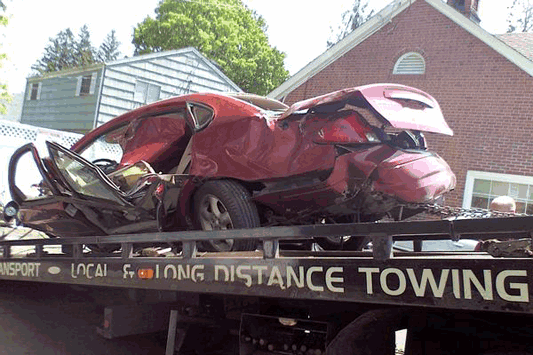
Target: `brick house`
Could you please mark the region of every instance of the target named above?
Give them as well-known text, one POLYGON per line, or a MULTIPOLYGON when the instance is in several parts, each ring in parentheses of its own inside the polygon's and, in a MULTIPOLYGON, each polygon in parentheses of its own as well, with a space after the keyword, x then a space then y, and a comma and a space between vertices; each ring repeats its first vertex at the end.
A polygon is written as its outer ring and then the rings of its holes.
POLYGON ((448 4, 438 0, 396 0, 356 30, 314 60, 268 95, 290 103, 344 88, 380 82, 399 83, 419 88, 433 95, 439 102, 448 123, 456 134, 452 137, 427 134, 430 149, 437 152, 450 164, 458 179, 456 190, 446 197, 446 205, 487 208, 491 199, 499 195, 512 195, 517 201, 517 211, 533 214, 533 61, 532 34, 493 36, 480 27, 477 13, 478 0, 448 0, 448 4))

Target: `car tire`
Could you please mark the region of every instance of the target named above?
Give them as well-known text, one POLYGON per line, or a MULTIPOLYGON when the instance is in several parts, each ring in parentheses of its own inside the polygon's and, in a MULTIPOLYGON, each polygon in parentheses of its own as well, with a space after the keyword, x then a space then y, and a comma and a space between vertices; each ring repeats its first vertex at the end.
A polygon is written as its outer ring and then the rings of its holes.
MULTIPOLYGON (((256 205, 252 202, 250 193, 240 184, 231 180, 214 180, 207 182, 199 188, 194 197, 194 218, 197 228, 203 230, 215 230, 238 229, 253 228, 260 227, 260 223, 259 216, 256 205)), ((206 251, 248 251, 255 250, 257 245, 256 241, 252 239, 241 239, 235 240, 227 239, 218 241, 204 241, 200 244, 206 251)))
MULTIPOLYGON (((342 237, 326 237, 316 238, 316 242, 322 249, 327 250, 344 250, 361 251, 368 243, 368 238, 365 236, 344 236, 342 237)), ((334 223, 354 223, 355 217, 351 216, 342 216, 334 219, 334 223)), ((321 224, 325 222, 322 220, 321 224)), ((366 222, 366 219, 363 221, 366 222)))
POLYGON ((121 245, 119 244, 89 244, 85 246, 93 253, 96 254, 108 254, 112 253, 121 249, 121 245))
POLYGON ((325 250, 344 250, 361 251, 365 247, 368 242, 368 238, 361 236, 348 236, 344 237, 333 237, 317 238, 317 242, 320 247, 325 250))

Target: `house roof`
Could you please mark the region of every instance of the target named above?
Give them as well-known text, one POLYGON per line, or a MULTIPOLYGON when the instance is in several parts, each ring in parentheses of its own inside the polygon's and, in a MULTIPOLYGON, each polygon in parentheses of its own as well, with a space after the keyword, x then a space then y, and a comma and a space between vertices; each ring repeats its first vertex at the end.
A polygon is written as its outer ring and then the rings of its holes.
POLYGON ((475 23, 453 8, 440 0, 395 0, 374 16, 343 39, 316 58, 282 84, 266 96, 281 99, 332 63, 389 23, 392 19, 405 10, 412 4, 417 1, 424 1, 465 30, 480 40, 530 75, 533 76, 533 59, 514 47, 509 45, 502 39, 490 34, 475 23))
POLYGON ((158 52, 135 56, 118 60, 104 64, 108 67, 125 64, 133 62, 152 59, 159 58, 169 57, 177 55, 183 55, 188 53, 192 53, 216 73, 224 80, 228 82, 236 91, 241 92, 242 90, 230 79, 223 73, 219 67, 210 60, 200 53, 196 48, 192 47, 188 47, 179 49, 161 52, 158 52))
POLYGON ((498 38, 531 60, 533 60, 533 33, 509 33, 505 34, 497 35, 498 38))
POLYGON ((40 76, 31 77, 27 78, 28 82, 33 82, 48 78, 61 76, 78 74, 102 69, 104 67, 110 67, 157 58, 168 57, 178 55, 184 55, 189 53, 193 54, 207 66, 211 69, 238 92, 243 92, 240 88, 219 69, 219 67, 203 55, 196 49, 192 47, 187 47, 180 49, 153 53, 130 57, 110 62, 93 64, 88 66, 73 68, 44 74, 40 76))
POLYGON ((29 82, 36 82, 41 81, 44 79, 63 76, 81 74, 87 72, 91 72, 102 69, 104 67, 104 63, 97 63, 90 65, 67 69, 62 70, 48 73, 45 73, 41 75, 28 77, 27 80, 29 82))

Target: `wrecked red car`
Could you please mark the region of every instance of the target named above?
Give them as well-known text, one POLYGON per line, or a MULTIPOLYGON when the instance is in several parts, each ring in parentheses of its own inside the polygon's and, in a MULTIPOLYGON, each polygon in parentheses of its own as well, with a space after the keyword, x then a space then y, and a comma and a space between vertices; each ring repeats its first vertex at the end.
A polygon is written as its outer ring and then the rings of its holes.
MULTIPOLYGON (((446 123, 436 100, 425 92, 398 84, 376 84, 342 90, 287 106, 276 100, 249 94, 196 93, 163 100, 137 109, 117 117, 87 134, 69 150, 48 141, 45 157, 32 143, 20 148, 11 159, 9 170, 10 191, 20 210, 20 219, 24 225, 60 237, 197 229, 210 230, 296 224, 336 223, 378 220, 388 214, 399 220, 419 212, 422 204, 431 203, 455 187, 455 177, 447 163, 434 152, 428 151, 424 132, 453 135, 446 123), (27 182, 29 161, 40 181, 27 182)), ((256 247, 252 240, 232 240, 205 244, 208 250, 250 250, 256 247)), ((321 245, 334 247, 335 241, 323 240, 321 245)), ((361 242, 352 237, 352 247, 361 242)))

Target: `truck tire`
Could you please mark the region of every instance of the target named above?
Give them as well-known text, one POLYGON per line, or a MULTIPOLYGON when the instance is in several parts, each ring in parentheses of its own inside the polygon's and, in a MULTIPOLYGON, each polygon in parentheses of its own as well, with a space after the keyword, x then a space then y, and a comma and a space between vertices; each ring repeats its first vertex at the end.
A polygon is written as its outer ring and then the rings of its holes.
MULTIPOLYGON (((198 228, 205 231, 212 230, 243 229, 260 227, 260 221, 256 205, 251 200, 251 194, 240 184, 231 180, 214 180, 207 182, 199 188, 194 197, 194 219, 198 228)), ((228 239, 223 240, 213 240, 201 242, 201 245, 208 251, 214 251, 218 252, 229 251, 250 251, 256 249, 256 241, 252 239, 240 239, 236 240, 228 239)))
POLYGON ((404 318, 406 313, 404 309, 376 309, 364 313, 358 317, 352 322, 342 329, 326 348, 326 355, 343 355, 347 354, 356 355, 394 355, 395 351, 395 331, 401 329, 405 322, 404 318))

